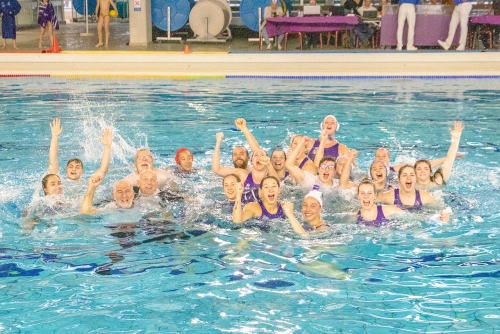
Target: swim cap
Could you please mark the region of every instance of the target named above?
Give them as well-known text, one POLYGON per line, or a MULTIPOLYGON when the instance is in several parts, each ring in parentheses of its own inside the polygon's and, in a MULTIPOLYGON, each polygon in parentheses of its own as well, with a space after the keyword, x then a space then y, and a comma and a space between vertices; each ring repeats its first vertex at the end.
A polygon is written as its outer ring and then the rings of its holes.
POLYGON ((337 125, 336 127, 336 131, 338 131, 340 127, 340 125, 335 116, 331 115, 327 115, 324 119, 322 123, 320 125, 321 130, 323 130, 323 124, 328 117, 330 117, 334 118, 337 125))
POLYGON ((347 159, 348 159, 348 156, 344 155, 340 155, 336 158, 336 162, 337 164, 339 160, 344 158, 347 159))
MULTIPOLYGON (((187 151, 191 153, 189 150, 188 148, 179 148, 176 153, 175 160, 175 161, 179 166, 180 164, 180 162, 179 157, 182 152, 187 151)), ((191 154, 191 155, 193 158, 194 160, 194 156, 191 154)))
POLYGON ((305 198, 310 197, 314 198, 315 199, 319 202, 320 206, 323 207, 322 196, 322 192, 321 192, 317 190, 313 190, 306 194, 305 198))

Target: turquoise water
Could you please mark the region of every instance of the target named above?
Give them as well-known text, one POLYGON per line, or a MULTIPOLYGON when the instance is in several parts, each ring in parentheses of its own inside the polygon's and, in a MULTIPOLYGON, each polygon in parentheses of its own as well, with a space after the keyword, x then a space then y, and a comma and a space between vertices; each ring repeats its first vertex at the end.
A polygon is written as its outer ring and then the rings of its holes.
MULTIPOLYGON (((500 330, 499 289, 500 220, 498 111, 500 84, 495 80, 434 80, 384 79, 362 80, 130 80, 126 81, 43 79, 3 79, 0 103, 0 329, 5 332, 112 332, 131 333, 160 332, 315 333, 327 332, 378 333, 486 333, 500 330), (223 199, 220 179, 210 172, 211 155, 218 130, 226 133, 221 155, 225 164, 230 165, 232 147, 245 139, 234 127, 234 118, 245 117, 252 132, 265 149, 288 145, 289 133, 302 133, 318 137, 319 124, 325 115, 334 113, 341 124, 337 139, 360 152, 358 163, 361 171, 369 168, 375 149, 383 145, 392 152, 392 162, 402 162, 421 157, 434 158, 446 155, 450 138, 448 130, 454 120, 462 120, 466 126, 459 146, 466 158, 457 160, 448 187, 434 194, 455 211, 449 225, 435 225, 421 215, 380 229, 362 228, 347 222, 346 215, 357 207, 355 201, 333 201, 324 216, 333 228, 326 234, 303 238, 296 236, 286 222, 281 222, 268 234, 252 228, 238 228, 212 203, 223 199), (145 145, 152 150, 158 166, 172 166, 176 148, 186 146, 195 154, 195 165, 203 171, 196 180, 180 180, 186 192, 197 194, 203 204, 187 209, 186 216, 162 222, 126 216, 79 216, 76 210, 45 218, 31 231, 22 231, 22 212, 39 192, 39 183, 47 169, 50 138, 49 122, 55 117, 61 118, 64 130, 59 143, 61 164, 75 156, 84 160, 87 177, 98 168, 102 150, 97 138, 102 128, 109 125, 115 130, 112 165, 96 197, 105 199, 111 192, 112 182, 131 173, 134 150, 145 145)), ((301 199, 297 191, 287 191, 284 197, 295 202, 298 217, 301 199)))

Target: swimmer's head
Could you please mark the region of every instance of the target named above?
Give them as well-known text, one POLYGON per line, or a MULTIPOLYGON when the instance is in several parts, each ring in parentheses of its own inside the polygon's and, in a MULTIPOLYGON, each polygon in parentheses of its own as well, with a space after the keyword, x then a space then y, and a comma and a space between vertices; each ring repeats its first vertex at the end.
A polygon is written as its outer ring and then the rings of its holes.
POLYGON ((238 175, 234 174, 229 174, 224 177, 222 182, 223 188, 224 193, 229 201, 235 201, 236 199, 236 187, 237 183, 241 182, 241 181, 238 175))
POLYGON ((410 165, 404 165, 399 169, 398 174, 398 180, 400 185, 400 189, 409 192, 409 191, 413 191, 416 183, 416 173, 414 167, 410 165))
POLYGON ((121 180, 116 182, 113 186, 113 192, 112 196, 116 203, 118 207, 123 208, 131 208, 133 205, 134 196, 134 192, 133 187, 131 183, 125 180, 121 180))
POLYGON ((371 179, 375 182, 385 182, 387 178, 388 170, 388 169, 384 162, 380 161, 375 161, 371 164, 370 169, 370 173, 371 179))
POLYGON ((259 150, 255 150, 252 154, 252 169, 259 170, 263 170, 267 168, 267 166, 261 162, 261 160, 267 157, 267 152, 261 149, 257 149, 259 150))
POLYGON ((150 150, 146 148, 140 148, 136 153, 134 160, 136 171, 138 173, 142 172, 144 170, 153 170, 154 166, 154 162, 152 154, 150 150))
POLYGON ((336 159, 336 173, 340 176, 342 172, 347 163, 348 157, 344 155, 339 155, 336 159))
POLYGON ((377 149, 375 153, 375 160, 378 161, 382 161, 388 168, 390 165, 390 153, 386 148, 380 147, 382 148, 377 149))
POLYGON ((421 160, 416 161, 414 165, 415 173, 416 171, 417 179, 418 181, 427 182, 431 179, 432 175, 432 167, 431 163, 427 160, 423 159, 419 159, 421 160))
POLYGON ((249 160, 249 155, 248 151, 245 147, 241 146, 237 146, 233 149, 232 156, 232 160, 235 168, 247 169, 249 160))
POLYGON ((67 162, 66 169, 66 174, 68 179, 76 181, 80 179, 83 173, 84 173, 83 164, 81 160, 77 158, 73 158, 67 162))
POLYGON ((59 176, 55 174, 47 174, 42 180, 42 188, 44 192, 45 195, 58 195, 62 194, 62 189, 61 180, 59 176))
POLYGON ((331 115, 327 115, 324 119, 320 126, 321 130, 327 129, 327 134, 332 136, 336 133, 335 132, 339 130, 340 126, 335 116, 331 115))
POLYGON ((271 162, 276 172, 278 172, 284 169, 285 168, 286 154, 283 150, 277 149, 272 152, 271 157, 271 162))
POLYGON ((260 191, 259 193, 262 200, 268 203, 272 204, 277 202, 278 200, 278 194, 279 196, 281 190, 280 186, 280 182, 276 177, 272 176, 267 176, 262 179, 260 186, 260 191))
POLYGON ((139 192, 146 195, 151 195, 155 193, 158 187, 157 177, 156 173, 150 170, 143 170, 139 175, 139 180, 138 178, 137 184, 139 187, 139 192))
POLYGON ((368 209, 372 207, 373 206, 375 202, 376 194, 375 184, 370 180, 366 178, 359 183, 359 184, 357 188, 357 196, 359 201, 362 208, 368 209))
POLYGON ((179 170, 187 172, 191 171, 193 163, 194 157, 190 151, 186 148, 179 148, 176 153, 175 160, 175 161, 179 167, 179 170))
POLYGON ((312 222, 320 219, 320 216, 323 204, 322 197, 322 193, 317 190, 313 190, 307 194, 304 198, 302 205, 302 211, 303 219, 307 222, 312 222))
POLYGON ((333 157, 329 156, 322 158, 319 165, 318 174, 318 176, 319 180, 323 183, 328 183, 332 180, 336 173, 336 161, 333 157))
MULTIPOLYGON (((301 140, 304 136, 302 135, 293 135, 290 142, 290 150, 293 151, 299 144, 301 140)), ((305 153, 305 147, 302 147, 299 152, 298 155, 298 157, 302 157, 305 153)))

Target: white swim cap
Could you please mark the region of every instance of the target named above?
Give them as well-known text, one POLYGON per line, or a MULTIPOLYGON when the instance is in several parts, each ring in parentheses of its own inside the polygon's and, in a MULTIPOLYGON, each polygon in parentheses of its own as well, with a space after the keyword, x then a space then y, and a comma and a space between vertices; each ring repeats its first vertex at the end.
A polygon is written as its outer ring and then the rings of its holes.
POLYGON ((324 119, 320 126, 322 131, 323 129, 323 124, 327 118, 331 117, 334 118, 337 125, 336 127, 336 131, 338 131, 340 127, 340 125, 335 116, 331 115, 327 115, 324 119))
POLYGON ((313 190, 306 194, 305 198, 310 197, 314 198, 315 199, 319 202, 320 206, 323 207, 322 196, 322 192, 321 192, 317 190, 313 190))

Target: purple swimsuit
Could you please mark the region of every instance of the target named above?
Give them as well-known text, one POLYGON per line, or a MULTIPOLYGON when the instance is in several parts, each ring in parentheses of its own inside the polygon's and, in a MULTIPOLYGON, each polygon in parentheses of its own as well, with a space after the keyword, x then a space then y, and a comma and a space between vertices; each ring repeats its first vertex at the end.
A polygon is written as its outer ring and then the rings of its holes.
POLYGON ((358 210, 357 223, 359 224, 363 224, 366 226, 380 227, 381 226, 388 222, 388 220, 385 216, 383 212, 383 209, 381 205, 377 205, 377 216, 375 220, 369 221, 364 220, 364 219, 361 214, 361 210, 358 210))
MULTIPOLYGON (((337 142, 336 144, 329 148, 325 148, 324 151, 324 157, 330 156, 336 159, 339 155, 339 143, 337 142)), ((314 144, 309 153, 308 157, 313 161, 314 161, 319 145, 319 140, 316 140, 314 144)))
POLYGON ((276 213, 274 214, 269 213, 265 207, 262 201, 259 200, 257 203, 260 205, 262 212, 262 216, 258 219, 262 220, 281 219, 285 218, 285 216, 281 205, 279 204, 281 203, 277 203, 278 209, 276 213))
POLYGON ((416 194, 415 199, 415 201, 413 205, 404 205, 401 201, 399 191, 399 189, 394 189, 394 205, 395 205, 403 209, 409 210, 412 209, 419 209, 421 208, 423 204, 422 204, 419 190, 415 190, 416 194))
POLYGON ((253 180, 252 173, 250 172, 247 177, 245 181, 244 182, 244 190, 245 192, 250 190, 253 189, 258 189, 260 186, 260 184, 255 183, 253 180))

